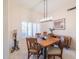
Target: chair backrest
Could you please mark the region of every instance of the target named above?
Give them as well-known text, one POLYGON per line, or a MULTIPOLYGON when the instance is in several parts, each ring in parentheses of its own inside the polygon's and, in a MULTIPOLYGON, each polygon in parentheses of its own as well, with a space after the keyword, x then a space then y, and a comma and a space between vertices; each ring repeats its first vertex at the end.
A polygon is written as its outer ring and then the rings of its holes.
POLYGON ((47 32, 43 32, 43 35, 48 35, 47 32))
POLYGON ((36 38, 40 38, 41 37, 41 33, 37 33, 35 34, 36 38))
POLYGON ((65 36, 64 44, 68 46, 72 45, 71 44, 72 37, 69 36, 65 36))
POLYGON ((36 47, 37 39, 35 38, 26 38, 27 46, 28 50, 31 49, 37 48, 36 47))

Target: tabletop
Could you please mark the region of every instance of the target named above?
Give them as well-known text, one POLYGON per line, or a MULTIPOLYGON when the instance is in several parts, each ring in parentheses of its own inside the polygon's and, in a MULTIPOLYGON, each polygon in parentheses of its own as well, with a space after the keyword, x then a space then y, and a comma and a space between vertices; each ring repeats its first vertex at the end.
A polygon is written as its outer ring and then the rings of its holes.
POLYGON ((45 40, 39 39, 37 41, 41 46, 46 47, 59 41, 59 39, 58 38, 50 37, 45 40))

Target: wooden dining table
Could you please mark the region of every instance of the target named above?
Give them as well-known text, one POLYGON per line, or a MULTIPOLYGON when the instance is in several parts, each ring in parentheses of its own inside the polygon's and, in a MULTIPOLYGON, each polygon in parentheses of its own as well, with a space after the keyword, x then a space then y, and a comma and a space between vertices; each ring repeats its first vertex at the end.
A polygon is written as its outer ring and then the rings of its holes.
POLYGON ((59 41, 59 39, 57 38, 52 37, 48 37, 48 38, 44 40, 42 39, 37 39, 37 43, 41 45, 44 49, 44 59, 46 59, 47 53, 47 47, 54 44, 55 43, 59 41))

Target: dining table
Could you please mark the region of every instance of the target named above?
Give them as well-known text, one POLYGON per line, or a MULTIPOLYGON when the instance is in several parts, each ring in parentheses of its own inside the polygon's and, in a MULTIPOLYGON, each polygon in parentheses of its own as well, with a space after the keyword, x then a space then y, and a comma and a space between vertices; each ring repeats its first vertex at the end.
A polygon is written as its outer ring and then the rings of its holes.
POLYGON ((37 39, 37 43, 41 45, 44 49, 44 59, 46 59, 47 55, 47 47, 54 44, 55 43, 59 41, 59 38, 49 37, 48 38, 44 40, 42 39, 37 39))

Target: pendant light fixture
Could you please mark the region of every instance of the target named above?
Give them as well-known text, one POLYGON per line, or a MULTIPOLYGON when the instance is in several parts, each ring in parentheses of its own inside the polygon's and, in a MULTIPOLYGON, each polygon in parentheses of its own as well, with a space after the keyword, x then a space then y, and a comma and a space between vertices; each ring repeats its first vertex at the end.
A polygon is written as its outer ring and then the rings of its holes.
POLYGON ((48 0, 44 0, 44 18, 40 20, 41 23, 45 22, 52 21, 52 17, 48 17, 48 0))
POLYGON ((44 0, 44 19, 48 18, 47 17, 47 0, 44 0))

